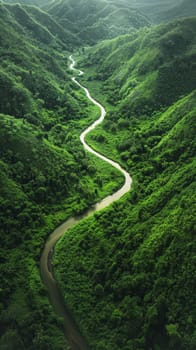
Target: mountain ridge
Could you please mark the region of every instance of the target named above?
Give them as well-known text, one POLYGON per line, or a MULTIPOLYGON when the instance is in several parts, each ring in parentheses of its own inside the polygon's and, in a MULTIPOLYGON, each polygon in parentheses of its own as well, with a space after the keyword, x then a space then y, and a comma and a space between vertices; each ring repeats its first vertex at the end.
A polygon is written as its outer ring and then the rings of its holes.
MULTIPOLYGON (((79 135, 97 116, 98 110, 88 103, 79 88, 72 83, 68 66, 68 57, 73 49, 81 48, 73 56, 85 74, 79 78, 82 84, 88 87, 93 96, 106 107, 107 113, 103 126, 98 127, 87 138, 88 143, 96 150, 117 161, 133 175, 133 188, 131 192, 104 212, 98 212, 88 220, 82 221, 57 243, 52 262, 55 276, 81 330, 92 348, 98 350, 150 350, 192 350, 196 349, 195 324, 196 307, 194 295, 195 253, 194 227, 195 223, 195 134, 195 18, 182 19, 154 27, 147 18, 140 15, 146 2, 141 0, 139 16, 134 26, 128 27, 135 15, 134 9, 128 10, 134 2, 123 1, 123 12, 116 2, 98 2, 80 0, 81 8, 77 6, 80 2, 68 1, 62 2, 70 6, 73 22, 77 13, 77 23, 73 23, 62 12, 62 23, 44 10, 51 7, 43 1, 44 6, 41 10, 33 6, 0 3, 0 198, 0 213, 2 246, 0 250, 1 270, 1 302, 0 324, 2 332, 0 342, 0 349, 57 350, 70 349, 64 338, 62 322, 54 313, 39 275, 39 258, 46 239, 56 226, 70 216, 80 214, 99 200, 118 188, 122 183, 122 178, 112 170, 87 156, 79 141, 79 135), (87 32, 82 29, 79 36, 76 24, 89 24, 87 32), (98 9, 99 19, 91 30, 98 9), (87 42, 98 44, 92 47, 83 47, 87 42), (108 36, 115 36, 119 33, 124 34, 108 41, 108 36), (126 23, 123 16, 133 15, 131 21, 126 17, 126 23), (85 14, 85 21, 81 21, 81 13, 85 14), (88 4, 92 5, 88 12, 88 4)), ((152 13, 153 20, 172 4, 169 0, 164 0, 152 13)), ((155 3, 150 0, 147 5, 155 3)))
POLYGON ((83 44, 93 44, 100 40, 113 37, 137 29, 142 26, 149 25, 149 21, 145 17, 145 15, 141 14, 137 9, 133 9, 127 4, 122 3, 120 6, 116 1, 109 3, 105 0, 101 0, 98 2, 94 0, 89 2, 84 0, 75 3, 69 0, 63 1, 55 2, 47 9, 61 24, 63 26, 72 28, 72 32, 77 34, 83 44), (124 11, 124 15, 122 19, 121 12, 124 11))

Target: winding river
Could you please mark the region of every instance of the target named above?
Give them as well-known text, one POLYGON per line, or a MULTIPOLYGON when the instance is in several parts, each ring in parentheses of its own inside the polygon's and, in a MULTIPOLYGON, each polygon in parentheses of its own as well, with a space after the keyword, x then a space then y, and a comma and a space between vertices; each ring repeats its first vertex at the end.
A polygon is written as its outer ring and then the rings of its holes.
MULTIPOLYGON (((117 163, 97 152, 88 145, 85 140, 85 136, 104 120, 106 112, 103 106, 98 102, 92 98, 87 88, 81 85, 75 77, 72 77, 72 81, 85 91, 87 98, 94 104, 100 108, 100 117, 95 122, 82 132, 80 139, 86 151, 89 152, 110 164, 117 169, 123 174, 125 179, 124 184, 120 189, 113 194, 103 199, 82 215, 77 217, 71 217, 53 231, 46 242, 41 256, 40 265, 40 271, 42 279, 47 289, 51 303, 59 316, 63 318, 65 335, 72 350, 90 350, 85 340, 82 336, 72 316, 64 302, 64 300, 60 290, 52 274, 52 262, 51 264, 53 250, 56 243, 63 234, 70 228, 84 218, 91 215, 95 212, 105 208, 112 203, 120 198, 131 189, 132 179, 128 173, 117 163)), ((76 72, 79 76, 83 74, 83 72, 75 68, 75 62, 71 54, 69 58, 70 62, 70 69, 76 72)))

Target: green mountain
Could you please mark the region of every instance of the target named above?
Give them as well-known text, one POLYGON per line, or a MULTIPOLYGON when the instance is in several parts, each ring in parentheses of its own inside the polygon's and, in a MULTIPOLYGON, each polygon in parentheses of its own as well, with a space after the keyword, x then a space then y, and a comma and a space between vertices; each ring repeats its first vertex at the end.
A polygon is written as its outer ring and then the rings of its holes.
POLYGON ((53 44, 54 47, 59 45, 63 49, 72 50, 74 45, 75 47, 78 43, 77 38, 69 31, 64 29, 49 15, 45 12, 33 6, 23 6, 19 4, 14 5, 10 5, 2 4, 1 6, 2 10, 1 17, 5 16, 4 21, 16 21, 19 27, 21 26, 26 32, 26 34, 38 41, 47 44, 53 44))
MULTIPOLYGON (((0 89, 2 98, 0 104, 1 113, 13 115, 17 117, 24 118, 34 124, 39 125, 46 123, 45 118, 45 109, 52 110, 56 109, 57 113, 62 115, 67 110, 73 111, 73 105, 71 106, 69 100, 72 99, 69 78, 66 73, 67 63, 60 51, 64 50, 69 47, 69 43, 64 42, 58 37, 59 27, 48 15, 35 8, 26 8, 19 5, 1 5, 0 20, 1 32, 0 33, 1 51, 1 68, 0 72, 1 82, 0 89), (65 90, 67 90, 69 96, 65 96, 65 90), (37 20, 42 18, 42 23, 37 20)), ((70 38, 68 34, 68 42, 70 38)))
MULTIPOLYGON (((71 28, 78 32, 77 28, 79 24, 83 26, 85 25, 89 26, 87 17, 90 16, 94 20, 93 31, 95 31, 94 25, 96 26, 95 22, 101 20, 101 16, 103 16, 103 20, 102 24, 106 27, 104 31, 100 24, 99 30, 107 36, 115 36, 115 32, 120 34, 123 32, 127 32, 127 25, 130 28, 139 26, 144 24, 143 21, 160 23, 159 22, 171 20, 175 18, 186 17, 196 15, 196 5, 194 0, 147 0, 122 0, 118 1, 116 0, 110 1, 100 0, 96 1, 82 0, 75 1, 65 0, 52 0, 48 1, 44 0, 3 0, 7 3, 19 3, 27 5, 34 5, 46 10, 50 10, 65 24, 65 28, 71 28), (76 20, 74 26, 69 16, 76 15, 77 17, 77 13, 81 13, 81 18, 76 20), (117 28, 117 24, 120 20, 121 30, 117 28), (122 17, 122 10, 124 10, 124 20, 122 17), (116 22, 111 21, 115 15, 116 22), (114 27, 112 31, 109 27, 110 25, 114 27), (134 22, 134 12, 136 17, 134 22), (142 16, 146 18, 142 20, 142 16), (118 14, 118 8, 120 11, 118 14)), ((86 39, 93 41, 93 38, 87 37, 86 39)), ((90 21, 90 26, 93 24, 90 21)), ((102 35, 97 33, 96 33, 96 35, 102 35)))
POLYGON ((145 28, 134 34, 123 36, 108 42, 103 42, 92 50, 93 54, 86 58, 86 67, 93 67, 93 71, 97 79, 104 82, 105 89, 109 89, 111 97, 107 100, 116 104, 120 104, 125 114, 130 112, 139 115, 147 113, 148 114, 157 109, 169 105, 175 101, 181 96, 192 90, 195 86, 195 63, 196 53, 194 48, 196 24, 195 18, 174 21, 166 25, 150 28, 145 28))
POLYGON ((132 6, 139 9, 143 14, 144 12, 152 22, 154 22, 158 23, 164 21, 171 20, 175 18, 185 17, 192 16, 196 15, 196 8, 195 1, 193 0, 161 0, 163 1, 157 0, 124 0, 125 4, 126 2, 128 3, 132 6))
POLYGON ((65 31, 48 15, 37 8, 18 5, 7 5, 0 3, 0 10, 0 135, 0 231, 2 243, 0 251, 1 269, 1 292, 0 324, 1 332, 0 349, 66 349, 62 326, 49 303, 47 293, 40 279, 39 266, 40 255, 46 238, 57 225, 72 214, 77 214, 83 211, 94 202, 116 189, 122 180, 119 176, 108 184, 114 171, 106 166, 103 177, 101 173, 102 163, 90 159, 85 153, 79 140, 79 134, 97 115, 97 110, 88 103, 81 92, 74 87, 67 70, 67 63, 68 50, 76 43, 75 36, 65 31))
POLYGON ((77 35, 81 42, 85 44, 93 44, 101 40, 114 37, 134 30, 144 26, 148 26, 149 22, 145 16, 141 14, 138 10, 133 8, 127 3, 116 1, 109 2, 105 0, 82 0, 78 1, 68 0, 63 0, 59 1, 55 1, 47 8, 50 14, 54 16, 64 28, 68 28, 77 35))
POLYGON ((149 349, 170 350, 193 350, 196 346, 195 322, 196 310, 194 291, 195 251, 196 247, 194 234, 195 220, 195 152, 196 138, 195 121, 196 105, 195 76, 195 32, 196 18, 190 18, 163 25, 141 30, 136 33, 100 43, 95 47, 87 49, 80 62, 86 73, 82 79, 100 101, 107 106, 108 113, 105 122, 88 136, 88 142, 97 150, 120 162, 133 175, 133 189, 126 197, 103 212, 98 213, 91 219, 81 222, 58 242, 55 252, 54 264, 56 277, 75 316, 92 349, 139 350, 149 349))
POLYGON ((42 348, 47 342, 51 343, 51 348, 60 349, 64 346, 64 337, 60 327, 54 325, 59 323, 48 303, 46 292, 41 283, 39 273, 39 258, 44 239, 55 225, 55 221, 59 222, 66 213, 70 190, 73 201, 77 201, 77 194, 75 200, 71 187, 78 186, 78 179, 70 174, 74 171, 75 158, 71 152, 60 149, 51 142, 55 134, 55 127, 61 119, 65 119, 68 113, 77 113, 73 103, 78 104, 71 95, 71 89, 66 71, 67 65, 63 55, 56 51, 59 47, 63 51, 66 46, 65 42, 61 42, 57 35, 59 26, 46 14, 42 14, 43 22, 38 22, 41 12, 34 8, 28 9, 19 5, 11 6, 0 4, 0 40, 1 44, 0 93, 1 97, 0 106, 0 175, 1 237, 2 241, 0 254, 1 264, 1 307, 0 322, 1 332, 0 349, 25 349, 42 348), (44 315, 44 308, 47 309, 47 321, 43 323, 44 315), (51 220, 49 216, 51 212, 57 213, 55 218, 51 220), (71 99, 72 103, 67 102, 71 99))
POLYGON ((107 165, 85 153, 78 136, 98 115, 98 109, 88 102, 80 88, 73 84, 68 67, 68 57, 73 50, 80 49, 74 54, 86 74, 79 78, 90 90, 97 100, 101 101, 108 111, 104 123, 95 129, 87 139, 94 148, 116 160, 134 177, 132 191, 105 211, 97 213, 89 219, 82 221, 60 240, 55 249, 53 269, 66 300, 92 350, 194 350, 196 346, 196 309, 194 293, 195 277, 195 195, 195 115, 196 111, 195 72, 195 40, 196 18, 192 17, 157 26, 150 26, 150 21, 162 21, 195 13, 194 2, 179 0, 172 1, 142 0, 101 1, 89 0, 56 0, 52 1, 24 0, 17 4, 11 1, 0 2, 0 229, 1 239, 0 258, 1 264, 0 349, 41 350, 67 350, 71 347, 65 342, 62 321, 55 315, 40 277, 39 268, 40 255, 49 233, 68 217, 81 213, 102 198, 116 190, 122 183, 122 177, 107 165), (98 42, 95 47, 82 47, 98 42))

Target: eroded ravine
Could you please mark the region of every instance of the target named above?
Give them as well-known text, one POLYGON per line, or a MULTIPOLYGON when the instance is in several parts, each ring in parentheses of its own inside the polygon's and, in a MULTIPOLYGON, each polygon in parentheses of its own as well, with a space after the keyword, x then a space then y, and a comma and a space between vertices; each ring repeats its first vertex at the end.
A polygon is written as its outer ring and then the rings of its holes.
MULTIPOLYGON (((100 117, 95 122, 82 132, 80 139, 86 151, 89 152, 110 164, 121 172, 124 176, 125 180, 123 186, 113 194, 100 201, 81 216, 77 217, 71 217, 53 231, 46 242, 41 258, 40 265, 40 271, 42 279, 48 291, 50 300, 57 314, 63 318, 65 335, 70 345, 72 350, 87 350, 89 348, 75 323, 73 318, 65 304, 60 290, 53 276, 51 266, 52 253, 56 243, 63 234, 70 228, 84 218, 87 217, 97 211, 105 208, 112 203, 120 198, 130 190, 132 182, 130 175, 117 163, 97 152, 88 145, 85 140, 85 136, 104 120, 106 112, 103 106, 98 102, 92 98, 88 90, 77 81, 75 77, 72 77, 72 81, 85 91, 86 95, 89 100, 100 108, 100 117)), ((77 74, 82 76, 83 72, 75 68, 75 61, 71 55, 69 58, 71 62, 70 69, 79 73, 77 74)))

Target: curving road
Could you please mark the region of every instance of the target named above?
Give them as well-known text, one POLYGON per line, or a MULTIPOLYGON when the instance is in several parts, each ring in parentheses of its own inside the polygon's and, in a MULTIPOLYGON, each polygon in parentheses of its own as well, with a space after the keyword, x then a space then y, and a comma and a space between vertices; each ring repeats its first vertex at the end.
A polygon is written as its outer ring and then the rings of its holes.
MULTIPOLYGON (((97 152, 88 145, 85 140, 85 136, 104 120, 106 112, 103 106, 98 102, 92 98, 88 90, 77 81, 75 77, 72 77, 72 81, 85 91, 86 95, 89 100, 100 108, 100 117, 95 122, 82 132, 80 139, 86 151, 91 153, 110 164, 117 169, 124 175, 125 181, 123 186, 116 192, 112 195, 108 196, 96 204, 93 208, 89 209, 86 213, 81 216, 71 218, 67 220, 53 231, 46 242, 41 256, 40 265, 40 271, 42 279, 48 291, 50 300, 57 314, 63 318, 65 335, 70 345, 72 350, 90 350, 85 340, 81 334, 72 316, 64 302, 64 300, 60 290, 52 274, 52 253, 55 245, 58 240, 65 232, 79 221, 95 212, 104 208, 120 198, 131 189, 132 179, 128 173, 117 163, 97 152)), ((83 72, 75 68, 75 62, 71 54, 69 58, 71 62, 70 69, 77 72, 79 76, 83 74, 83 72)))

